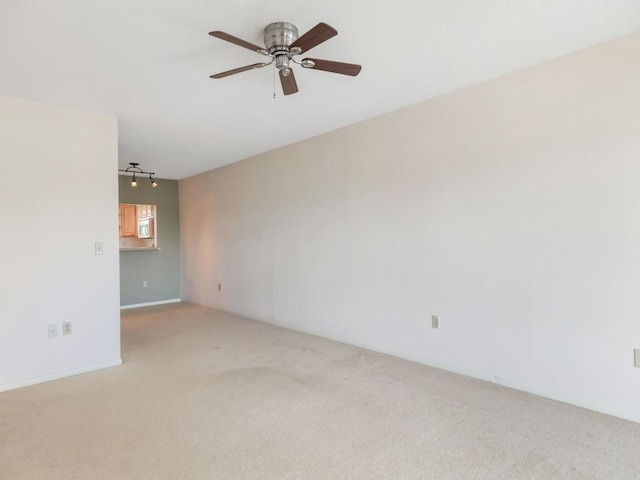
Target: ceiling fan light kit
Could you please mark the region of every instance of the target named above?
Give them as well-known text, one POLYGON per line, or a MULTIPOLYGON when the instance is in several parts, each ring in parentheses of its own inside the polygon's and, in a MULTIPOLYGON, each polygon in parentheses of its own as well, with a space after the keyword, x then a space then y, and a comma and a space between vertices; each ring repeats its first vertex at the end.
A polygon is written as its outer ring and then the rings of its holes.
POLYGON ((267 66, 275 63, 275 67, 278 71, 284 95, 288 95, 299 92, 292 67, 292 63, 305 68, 319 70, 351 76, 357 76, 361 70, 360 65, 317 59, 306 58, 299 60, 295 57, 304 53, 336 35, 337 31, 332 27, 324 23, 320 23, 299 38, 297 26, 287 22, 277 22, 268 24, 264 31, 264 48, 243 40, 221 31, 212 31, 210 35, 256 52, 262 55, 272 57, 269 62, 261 62, 212 75, 209 78, 218 79, 246 71, 267 66))

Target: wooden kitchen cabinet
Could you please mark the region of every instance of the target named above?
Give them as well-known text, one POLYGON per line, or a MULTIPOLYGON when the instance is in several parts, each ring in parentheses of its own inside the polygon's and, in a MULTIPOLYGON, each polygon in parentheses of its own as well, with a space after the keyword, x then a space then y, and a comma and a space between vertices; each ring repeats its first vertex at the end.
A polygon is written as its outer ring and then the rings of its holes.
POLYGON ((120 237, 137 237, 137 221, 136 206, 128 204, 120 204, 119 207, 119 229, 120 237))
POLYGON ((153 212, 154 206, 152 205, 136 205, 137 212, 137 216, 138 220, 142 220, 153 217, 153 212))

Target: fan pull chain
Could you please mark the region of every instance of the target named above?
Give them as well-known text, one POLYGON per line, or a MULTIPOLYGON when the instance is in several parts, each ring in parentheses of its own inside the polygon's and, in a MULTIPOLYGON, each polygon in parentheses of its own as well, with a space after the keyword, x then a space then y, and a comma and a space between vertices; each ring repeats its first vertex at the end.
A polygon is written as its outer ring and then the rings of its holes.
POLYGON ((273 99, 276 99, 276 91, 275 93, 276 85, 276 68, 274 64, 273 71, 273 99))

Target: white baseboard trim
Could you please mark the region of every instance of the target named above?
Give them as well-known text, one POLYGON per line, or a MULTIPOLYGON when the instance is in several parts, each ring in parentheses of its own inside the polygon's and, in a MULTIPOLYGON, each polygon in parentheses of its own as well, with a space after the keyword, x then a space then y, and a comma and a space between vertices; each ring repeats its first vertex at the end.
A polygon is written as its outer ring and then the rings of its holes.
POLYGON ((149 306, 159 305, 163 304, 178 303, 182 301, 180 298, 176 298, 178 299, 173 299, 151 302, 149 302, 134 304, 120 306, 121 310, 137 308, 149 306))
POLYGON ((26 380, 0 385, 0 392, 8 391, 33 385, 63 378, 79 374, 85 373, 110 367, 117 366, 122 364, 122 359, 118 359, 113 361, 87 366, 75 369, 39 377, 31 378, 26 380))

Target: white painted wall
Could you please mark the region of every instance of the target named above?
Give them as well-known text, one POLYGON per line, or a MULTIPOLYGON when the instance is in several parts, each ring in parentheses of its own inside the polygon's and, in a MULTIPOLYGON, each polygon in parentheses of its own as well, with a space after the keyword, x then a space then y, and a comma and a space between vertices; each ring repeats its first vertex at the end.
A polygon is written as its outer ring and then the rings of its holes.
MULTIPOLYGON (((640 62, 640 33, 594 48, 181 181, 180 186, 183 281, 183 299, 455 371, 640 422, 640 369, 633 368, 633 348, 640 348, 640 62), (441 330, 430 329, 430 314, 440 314, 441 330)), ((296 121, 314 121, 312 112, 296 121)))
POLYGON ((0 391, 78 372, 120 363, 120 350, 117 207, 118 201, 117 166, 117 121, 115 117, 76 111, 0 96, 0 285, 0 391), (59 324, 59 337, 50 341, 47 337, 47 326, 50 322, 59 324), (62 321, 72 321, 72 335, 62 336, 62 321), (104 242, 104 255, 93 254, 96 241, 104 242))

